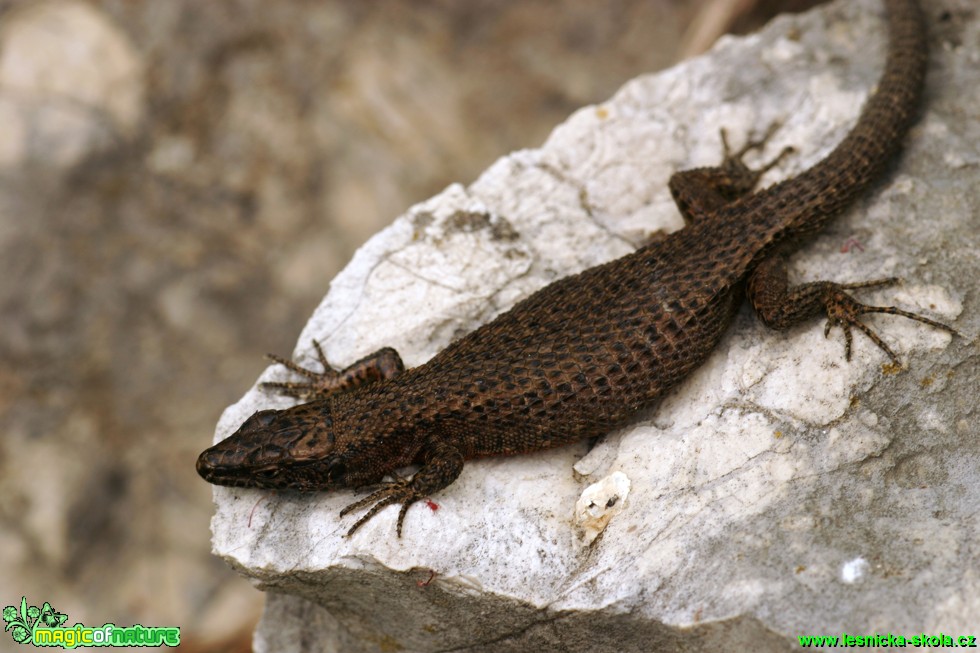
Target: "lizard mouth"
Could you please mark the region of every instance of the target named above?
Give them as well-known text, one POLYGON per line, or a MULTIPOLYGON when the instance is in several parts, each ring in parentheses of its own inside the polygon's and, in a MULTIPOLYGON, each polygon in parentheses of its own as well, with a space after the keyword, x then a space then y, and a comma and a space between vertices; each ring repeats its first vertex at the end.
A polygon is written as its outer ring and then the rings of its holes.
POLYGON ((244 466, 237 458, 229 459, 229 451, 221 449, 220 443, 201 453, 196 462, 196 470, 203 479, 211 484, 229 487, 264 489, 293 489, 303 491, 307 489, 305 477, 311 474, 310 469, 316 467, 316 461, 294 464, 287 467, 273 463, 263 465, 244 466))
POLYGON ((230 479, 223 478, 221 471, 226 466, 221 464, 224 456, 213 448, 209 448, 201 453, 196 462, 196 470, 201 477, 208 482, 218 484, 226 484, 230 479))
MULTIPOLYGON (((212 447, 201 453, 196 462, 196 469, 199 475, 206 481, 212 484, 233 487, 263 487, 263 481, 273 480, 277 473, 266 474, 251 472, 247 475, 242 475, 242 466, 238 461, 228 461, 228 452, 216 447, 212 447)), ((274 483, 269 483, 270 488, 274 483)))

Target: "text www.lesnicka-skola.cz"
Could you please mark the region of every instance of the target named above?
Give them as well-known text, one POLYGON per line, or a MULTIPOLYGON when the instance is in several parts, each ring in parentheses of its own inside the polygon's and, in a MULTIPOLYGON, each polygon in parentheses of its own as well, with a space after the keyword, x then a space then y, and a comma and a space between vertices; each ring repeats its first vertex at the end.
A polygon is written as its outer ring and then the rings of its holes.
POLYGON ((836 647, 846 648, 851 647, 898 647, 927 648, 977 648, 977 639, 975 635, 950 636, 944 633, 933 635, 920 634, 909 636, 896 635, 891 633, 857 636, 845 632, 838 636, 815 636, 799 635, 800 646, 804 648, 819 647, 831 648, 836 647))

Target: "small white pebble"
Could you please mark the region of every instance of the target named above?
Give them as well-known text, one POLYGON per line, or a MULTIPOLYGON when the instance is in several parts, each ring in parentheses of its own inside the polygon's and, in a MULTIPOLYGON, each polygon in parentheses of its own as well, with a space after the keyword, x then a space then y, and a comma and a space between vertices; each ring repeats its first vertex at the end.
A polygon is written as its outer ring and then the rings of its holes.
POLYGON ((575 505, 575 523, 582 529, 584 544, 588 545, 601 533, 612 518, 623 510, 631 485, 630 481, 624 473, 617 471, 586 488, 575 505))
POLYGON ((841 578, 844 583, 852 584, 862 579, 869 568, 869 563, 863 558, 859 557, 844 563, 841 569, 841 578))

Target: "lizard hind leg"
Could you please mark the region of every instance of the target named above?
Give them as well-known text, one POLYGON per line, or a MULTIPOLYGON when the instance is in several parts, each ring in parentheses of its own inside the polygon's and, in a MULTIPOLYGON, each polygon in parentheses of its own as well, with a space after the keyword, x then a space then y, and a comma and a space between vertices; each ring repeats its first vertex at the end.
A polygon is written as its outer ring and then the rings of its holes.
POLYGON ((404 371, 404 365, 398 353, 390 347, 383 348, 359 360, 342 370, 335 370, 329 364, 318 340, 313 340, 313 344, 323 371, 317 372, 304 367, 288 359, 272 354, 267 354, 268 358, 309 379, 307 382, 264 382, 259 385, 266 390, 271 390, 306 401, 322 398, 366 384, 393 377, 404 371))
POLYGON ((791 147, 786 147, 776 156, 758 168, 752 169, 742 159, 750 151, 762 149, 768 140, 779 127, 779 123, 773 123, 762 136, 748 141, 739 149, 733 152, 724 129, 720 130, 723 152, 723 160, 718 166, 697 168, 678 172, 671 176, 668 184, 675 202, 687 223, 692 223, 720 208, 752 192, 762 175, 781 162, 783 158, 795 150, 791 147))
POLYGON ((846 291, 894 284, 900 281, 894 277, 856 283, 844 284, 827 281, 820 281, 789 287, 784 259, 780 254, 775 254, 763 260, 750 275, 747 290, 748 296, 756 312, 767 326, 776 329, 786 329, 824 311, 827 317, 824 333, 828 336, 832 327, 841 326, 845 340, 845 359, 851 361, 852 339, 851 327, 858 329, 887 354, 894 364, 901 366, 898 356, 874 331, 858 319, 862 314, 879 313, 901 316, 959 335, 952 327, 918 314, 902 310, 892 306, 875 306, 863 304, 855 299, 846 291))

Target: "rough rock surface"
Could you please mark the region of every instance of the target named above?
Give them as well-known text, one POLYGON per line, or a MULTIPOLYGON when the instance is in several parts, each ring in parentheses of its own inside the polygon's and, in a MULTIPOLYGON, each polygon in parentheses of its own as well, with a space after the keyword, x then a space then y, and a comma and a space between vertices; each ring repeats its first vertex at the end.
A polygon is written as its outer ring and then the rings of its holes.
MULTIPOLYGON (((797 278, 849 281, 895 275, 907 283, 861 296, 951 321, 965 336, 957 338, 908 321, 882 316, 870 320, 909 366, 897 371, 869 341, 857 337, 853 360, 847 364, 839 331, 825 339, 820 321, 782 334, 766 330, 746 308, 709 361, 653 412, 587 450, 586 444, 534 455, 470 462, 457 482, 435 497, 437 512, 420 503, 409 510, 403 539, 395 538, 393 508, 345 539, 350 520, 336 517, 352 493, 294 494, 216 488, 214 551, 271 594, 256 639, 256 650, 647 650, 750 646, 760 650, 794 650, 798 635, 975 633, 979 611, 980 442, 976 411, 978 250, 976 176, 980 131, 963 90, 980 88, 973 45, 980 32, 950 1, 927 3, 934 43, 926 109, 892 175, 792 260, 797 278), (615 472, 626 474, 630 489, 624 508, 589 545, 573 521, 577 497, 589 486, 615 472)), ((765 177, 763 184, 796 173, 825 155, 845 135, 881 68, 885 38, 878 0, 839 2, 805 16, 779 19, 757 37, 723 41, 708 57, 629 83, 609 103, 582 109, 557 129, 543 147, 503 157, 470 187, 455 186, 414 208, 366 244, 341 274, 299 338, 296 360, 313 363, 311 339, 319 338, 333 364, 341 367, 384 345, 394 345, 411 367, 545 283, 624 253, 657 230, 681 226, 665 185, 673 171, 718 161, 720 127, 741 140, 779 121, 769 152, 794 144, 801 151, 765 177)), ((253 390, 221 416, 215 439, 225 438, 255 409, 287 406, 287 400, 253 390)), ((283 369, 269 368, 261 380, 284 379, 283 369)))

